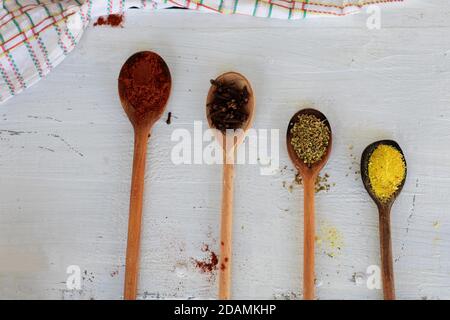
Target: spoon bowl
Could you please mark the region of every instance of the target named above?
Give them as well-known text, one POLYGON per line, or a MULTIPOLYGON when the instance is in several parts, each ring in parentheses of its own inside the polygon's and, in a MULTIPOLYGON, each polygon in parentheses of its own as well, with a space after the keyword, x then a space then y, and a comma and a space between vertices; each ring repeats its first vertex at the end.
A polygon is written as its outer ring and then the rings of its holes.
POLYGON ((294 165, 301 175, 317 175, 325 165, 329 158, 331 152, 332 146, 332 132, 331 127, 327 119, 324 114, 317 110, 312 108, 308 108, 299 111, 292 117, 289 123, 287 130, 286 136, 287 148, 289 156, 294 165), (320 160, 310 166, 309 166, 300 159, 291 143, 292 137, 291 129, 292 129, 297 121, 298 117, 302 115, 312 115, 316 117, 322 121, 328 128, 330 132, 330 139, 325 153, 320 160))
MULTIPOLYGON (((252 87, 250 83, 246 77, 239 73, 235 72, 227 72, 216 78, 216 81, 221 82, 234 82, 239 89, 247 87, 249 98, 248 102, 246 106, 245 110, 249 115, 247 119, 243 124, 241 130, 237 130, 236 134, 232 133, 235 138, 231 146, 226 146, 223 141, 225 135, 219 130, 215 130, 216 139, 223 148, 234 148, 241 144, 245 137, 245 135, 249 128, 251 128, 253 122, 255 111, 255 99, 252 87)), ((215 87, 212 84, 207 94, 206 107, 214 98, 215 87)), ((209 127, 215 129, 211 119, 211 116, 208 107, 206 109, 206 115, 209 127)))
POLYGON ((118 90, 121 103, 124 110, 133 126, 143 126, 152 127, 155 122, 161 117, 165 109, 171 90, 171 77, 169 69, 165 61, 156 53, 149 51, 143 51, 136 53, 129 57, 122 67, 118 79, 118 90))
POLYGON ((392 140, 381 140, 376 142, 375 142, 366 147, 362 154, 361 161, 361 175, 364 186, 370 196, 378 207, 391 207, 402 190, 406 180, 407 170, 406 161, 402 150, 398 143, 392 140), (405 174, 401 183, 396 191, 388 201, 384 202, 380 201, 375 195, 371 186, 369 177, 368 172, 368 167, 369 161, 371 156, 374 151, 379 145, 386 145, 391 146, 398 150, 402 155, 405 162, 405 174))

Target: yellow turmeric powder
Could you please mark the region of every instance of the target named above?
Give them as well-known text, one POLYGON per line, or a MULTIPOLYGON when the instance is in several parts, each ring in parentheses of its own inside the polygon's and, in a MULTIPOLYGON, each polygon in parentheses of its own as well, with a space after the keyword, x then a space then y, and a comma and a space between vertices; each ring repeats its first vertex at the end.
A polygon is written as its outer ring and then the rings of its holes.
POLYGON ((374 194, 382 202, 386 202, 391 199, 404 179, 406 171, 406 165, 403 156, 399 150, 389 145, 378 145, 370 156, 368 167, 368 173, 371 186, 374 194))

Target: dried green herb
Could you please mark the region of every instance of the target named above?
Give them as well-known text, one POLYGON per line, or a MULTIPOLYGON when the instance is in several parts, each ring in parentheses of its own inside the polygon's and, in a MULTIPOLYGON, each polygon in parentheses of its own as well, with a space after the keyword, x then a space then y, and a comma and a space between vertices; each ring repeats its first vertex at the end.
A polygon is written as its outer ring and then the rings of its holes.
MULTIPOLYGON (((315 182, 315 193, 318 193, 322 191, 328 192, 329 191, 331 187, 337 185, 334 183, 330 184, 328 181, 329 176, 328 172, 323 175, 318 175, 315 182)), ((299 172, 295 176, 294 184, 295 183, 299 185, 303 185, 303 181, 302 177, 299 172)))
POLYGON ((297 121, 291 129, 292 138, 290 142, 299 158, 306 164, 310 166, 323 158, 330 141, 330 131, 326 124, 314 115, 303 114, 299 116, 297 121))
POLYGON ((248 120, 249 114, 246 108, 249 100, 249 93, 247 87, 240 88, 233 82, 229 82, 212 80, 209 82, 214 86, 213 97, 212 101, 207 104, 208 111, 213 127, 225 133, 227 129, 232 129, 234 130, 242 128, 243 124, 248 120))

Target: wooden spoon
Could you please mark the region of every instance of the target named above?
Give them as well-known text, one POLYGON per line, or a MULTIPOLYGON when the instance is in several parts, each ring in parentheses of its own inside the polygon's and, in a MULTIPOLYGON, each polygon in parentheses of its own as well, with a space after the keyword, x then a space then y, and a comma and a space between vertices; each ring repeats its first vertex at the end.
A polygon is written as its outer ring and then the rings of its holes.
POLYGON ((148 51, 133 54, 123 65, 119 75, 118 88, 121 103, 134 129, 134 155, 131 187, 127 250, 126 257, 126 266, 124 290, 124 299, 129 300, 136 299, 138 276, 142 210, 147 144, 151 129, 154 124, 162 115, 168 100, 171 89, 171 76, 167 65, 161 57, 155 53, 148 51))
MULTIPOLYGON (((221 131, 215 129, 216 139, 221 144, 223 151, 223 183, 222 200, 221 221, 219 270, 219 299, 230 299, 231 291, 231 268, 232 246, 232 228, 233 206, 233 192, 234 164, 235 154, 238 147, 244 139, 247 131, 252 126, 255 108, 255 101, 253 91, 249 81, 241 74, 234 72, 228 72, 219 76, 215 81, 224 82, 233 82, 240 88, 246 86, 249 94, 249 99, 246 108, 249 115, 248 119, 243 125, 241 130, 236 131, 236 134, 228 134, 224 135, 221 131)), ((214 96, 215 87, 211 86, 207 96, 207 105, 213 100, 214 96)), ((206 108, 208 124, 212 128, 214 128, 208 109, 206 108)))
POLYGON ((315 239, 315 208, 314 204, 315 188, 315 183, 319 173, 326 163, 329 157, 332 147, 332 136, 330 124, 325 116, 320 112, 314 109, 303 109, 295 114, 291 119, 288 126, 286 139, 287 143, 287 148, 289 156, 294 165, 299 172, 302 178, 304 190, 304 259, 303 282, 303 298, 306 300, 312 300, 315 298, 314 287, 315 278, 314 265, 315 255, 314 251, 315 239), (298 156, 291 143, 292 136, 291 131, 292 128, 298 120, 298 117, 303 114, 312 115, 323 121, 326 126, 330 129, 330 140, 326 151, 321 160, 309 166, 302 161, 298 156))
POLYGON ((391 207, 403 188, 406 178, 406 161, 400 146, 395 141, 389 140, 381 140, 371 144, 363 151, 361 161, 361 174, 364 186, 372 199, 378 207, 379 215, 380 245, 381 260, 382 266, 381 271, 383 286, 384 300, 395 300, 395 289, 393 265, 390 220, 391 207), (368 166, 370 158, 373 152, 379 145, 388 145, 393 147, 401 153, 405 162, 405 176, 397 190, 390 200, 383 202, 380 201, 373 192, 368 174, 368 166))

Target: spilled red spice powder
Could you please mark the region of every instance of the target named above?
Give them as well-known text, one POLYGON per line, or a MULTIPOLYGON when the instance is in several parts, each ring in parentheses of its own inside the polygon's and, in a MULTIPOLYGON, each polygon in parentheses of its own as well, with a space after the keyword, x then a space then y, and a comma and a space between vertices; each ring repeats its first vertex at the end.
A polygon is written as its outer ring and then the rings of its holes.
POLYGON ((204 252, 209 253, 209 256, 207 260, 194 260, 195 265, 198 269, 204 273, 211 273, 218 268, 217 267, 219 261, 216 253, 210 250, 209 246, 206 244, 204 244, 201 250, 204 252))
POLYGON ((227 264, 229 259, 226 257, 224 259, 224 263, 221 263, 220 269, 223 271, 226 269, 226 264, 227 264))
POLYGON ((114 27, 123 27, 124 17, 122 14, 113 14, 106 16, 102 16, 98 18, 96 22, 95 21, 94 26, 102 26, 106 25, 114 27))

